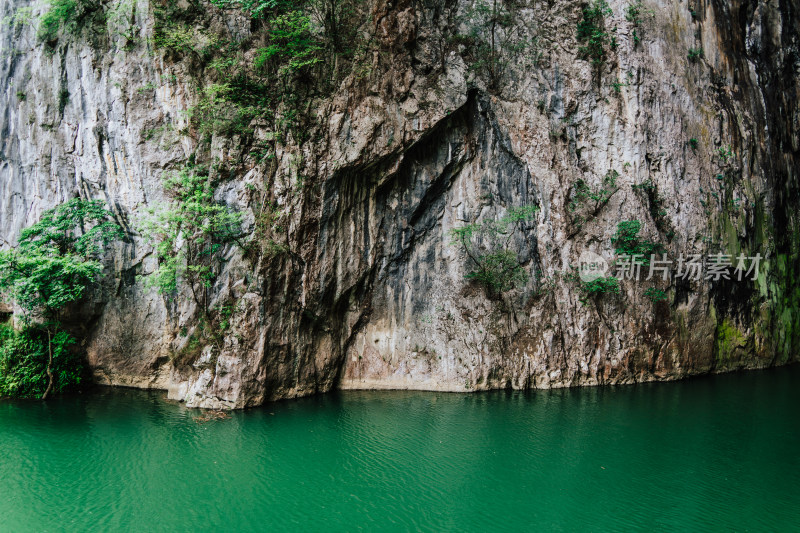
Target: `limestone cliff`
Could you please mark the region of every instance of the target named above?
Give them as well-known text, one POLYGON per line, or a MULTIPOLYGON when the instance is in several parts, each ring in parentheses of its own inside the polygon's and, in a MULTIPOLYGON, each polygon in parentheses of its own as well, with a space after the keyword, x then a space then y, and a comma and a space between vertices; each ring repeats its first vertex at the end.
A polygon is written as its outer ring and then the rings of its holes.
MULTIPOLYGON (((74 318, 99 383, 167 389, 170 397, 192 406, 234 408, 340 388, 409 388, 462 391, 627 383, 781 364, 800 359, 800 178, 800 1, 611 1, 602 26, 609 36, 599 57, 575 36, 584 4, 563 0, 493 3, 441 0, 356 3, 353 33, 364 46, 357 60, 337 65, 331 88, 307 93, 305 131, 277 138, 274 128, 255 119, 246 133, 198 134, 190 113, 214 73, 193 54, 171 53, 153 39, 163 2, 113 0, 100 6, 105 15, 50 44, 37 37, 37 21, 48 5, 24 0, 4 0, 2 7, 0 86, 0 236, 9 241, 45 209, 76 195, 107 199, 130 238, 108 254, 108 280, 74 318), (214 197, 244 215, 246 231, 258 238, 265 205, 273 206, 267 232, 280 253, 251 253, 232 245, 210 291, 212 302, 230 304, 232 312, 221 342, 202 343, 196 303, 185 293, 168 299, 142 282, 159 260, 137 223, 148 208, 166 201, 161 176, 199 154, 225 171, 214 197), (760 281, 622 281, 620 294, 587 298, 569 272, 585 249, 612 259, 618 222, 640 220, 642 237, 663 245, 670 256, 717 253, 763 255, 760 281), (509 244, 529 274, 527 283, 499 296, 464 278, 473 266, 450 232, 468 223, 501 218, 511 207, 538 205, 537 215, 515 231, 509 244), (597 208, 587 209, 576 195, 580 183, 594 191, 610 173, 615 177, 612 193, 597 208), (655 303, 643 294, 651 286, 668 297, 655 303), (270 146, 269 158, 255 155, 259 146, 270 146), (482 34, 491 45, 488 53, 477 42, 482 34)), ((210 4, 177 2, 195 35, 245 42, 258 27, 234 11, 210 4)))

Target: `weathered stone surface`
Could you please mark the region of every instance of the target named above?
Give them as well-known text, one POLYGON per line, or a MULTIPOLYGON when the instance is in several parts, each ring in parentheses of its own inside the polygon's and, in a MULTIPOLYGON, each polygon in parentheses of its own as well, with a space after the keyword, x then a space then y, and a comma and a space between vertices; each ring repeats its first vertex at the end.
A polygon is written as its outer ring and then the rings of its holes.
MULTIPOLYGON (((800 4, 795 0, 768 2, 694 2, 695 18, 684 2, 651 2, 636 43, 623 1, 610 1, 619 46, 599 70, 579 58, 575 32, 581 4, 562 0, 520 6, 516 20, 529 34, 509 37, 509 45, 535 34, 535 45, 507 55, 500 83, 492 87, 465 61, 455 40, 468 2, 372 3, 370 27, 386 53, 376 55, 368 75, 351 76, 317 110, 320 133, 304 144, 282 146, 273 165, 251 165, 219 188, 218 198, 244 213, 250 229, 256 202, 247 185, 266 183, 283 211, 289 254, 253 260, 230 248, 225 269, 213 289, 215 302, 236 301, 236 312, 222 346, 205 346, 188 362, 178 358, 197 324, 197 310, 188 296, 166 301, 140 281, 155 268, 156 257, 135 226, 145 209, 164 201, 160 173, 179 165, 197 148, 184 111, 196 102, 189 63, 166 60, 146 39, 152 32, 152 8, 141 0, 134 3, 140 44, 125 49, 119 35, 97 42, 75 37, 48 54, 35 38, 35 24, 3 24, 0 82, 0 236, 9 242, 43 210, 75 195, 107 199, 131 238, 108 256, 109 279, 75 320, 84 330, 89 360, 100 383, 166 389, 171 397, 199 407, 236 408, 343 387, 467 390, 631 383, 741 368, 758 368, 797 360, 800 337, 798 152, 800 148, 800 4), (582 303, 577 285, 559 276, 587 249, 611 258, 611 237, 620 220, 642 220, 644 235, 665 245, 670 254, 759 252, 766 257, 762 282, 662 282, 670 300, 653 305, 642 293, 650 284, 623 283, 621 296, 582 303), (461 224, 500 217, 512 206, 539 205, 538 216, 513 235, 512 245, 532 278, 499 301, 463 279, 471 264, 448 233, 461 224), (570 191, 579 178, 596 185, 610 169, 619 173, 619 189, 602 209, 578 228, 571 220, 570 191), (735 179, 720 185, 718 148, 731 147, 735 179), (664 199, 654 211, 653 198, 631 186, 650 180, 664 199), (702 47, 705 57, 689 62, 687 49, 702 47), (308 185, 295 186, 302 173, 308 185)), ((213 139, 213 152, 223 160, 236 154, 237 139, 213 139)), ((30 5, 24 0, 8 0, 0 16, 7 17, 30 5)), ((227 31, 247 33, 247 24, 231 19, 227 31)))

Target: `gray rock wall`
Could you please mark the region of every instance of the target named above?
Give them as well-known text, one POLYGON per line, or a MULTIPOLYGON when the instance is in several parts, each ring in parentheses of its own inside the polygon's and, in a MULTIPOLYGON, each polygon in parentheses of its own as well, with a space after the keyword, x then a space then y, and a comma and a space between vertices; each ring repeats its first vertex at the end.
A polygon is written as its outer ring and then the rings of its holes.
MULTIPOLYGON (((235 312, 222 344, 203 346, 187 360, 180 358, 198 325, 198 310, 187 295, 167 300, 141 282, 158 261, 136 224, 147 209, 165 201, 160 176, 179 166, 199 147, 186 112, 198 99, 193 63, 168 57, 152 45, 153 7, 145 1, 110 5, 106 31, 65 39, 51 52, 36 40, 36 18, 44 4, 5 0, 1 7, 0 124, 0 235, 9 242, 43 210, 75 195, 107 199, 130 238, 108 255, 108 277, 73 322, 81 330, 96 379, 105 384, 160 388, 191 406, 230 408, 341 388, 410 388, 463 391, 503 387, 517 388, 630 383, 742 368, 758 368, 797 360, 800 334, 798 150, 800 146, 799 2, 645 2, 646 13, 638 28, 624 17, 629 3, 613 0, 606 27, 616 27, 617 47, 599 69, 579 56, 575 30, 582 5, 565 1, 513 4, 514 28, 498 30, 505 47, 493 77, 480 70, 455 36, 464 32, 472 7, 468 2, 370 3, 365 28, 381 47, 366 73, 352 74, 314 109, 318 119, 311 141, 282 143, 270 164, 243 157, 240 138, 214 137, 210 152, 223 161, 238 160, 234 178, 221 185, 216 198, 245 214, 245 228, 251 231, 261 189, 280 207, 282 239, 290 253, 249 257, 233 246, 212 292, 213 302, 235 302, 235 312), (585 249, 612 258, 611 238, 619 221, 641 220, 643 236, 664 245, 670 256, 724 252, 765 256, 760 282, 623 282, 621 295, 586 300, 567 274, 585 249), (464 277, 473 266, 449 233, 463 224, 501 218, 511 207, 538 205, 537 215, 515 232, 509 244, 531 276, 527 284, 497 298, 464 277), (617 190, 604 206, 577 225, 570 205, 578 179, 596 187, 610 170, 618 172, 617 190), (667 301, 652 303, 643 293, 650 286, 666 291, 667 301), (703 57, 692 62, 688 49, 703 48, 703 57), (730 147, 733 157, 721 160, 718 149, 730 147), (632 188, 649 181, 656 189, 632 188)), ((246 35, 247 25, 209 9, 204 21, 246 35)))

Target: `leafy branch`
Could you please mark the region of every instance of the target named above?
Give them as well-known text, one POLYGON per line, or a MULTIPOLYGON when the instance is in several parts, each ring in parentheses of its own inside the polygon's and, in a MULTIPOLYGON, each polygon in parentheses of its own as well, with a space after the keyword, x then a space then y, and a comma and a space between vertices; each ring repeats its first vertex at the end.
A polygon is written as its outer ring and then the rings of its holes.
POLYGON ((155 245, 159 266, 148 278, 148 283, 163 294, 174 294, 178 291, 180 282, 185 281, 195 301, 207 316, 209 308, 208 290, 212 287, 224 260, 222 252, 225 246, 233 243, 242 245, 241 214, 214 200, 214 187, 205 167, 198 165, 188 165, 179 171, 168 173, 163 180, 164 190, 171 198, 170 205, 151 210, 143 222, 143 234, 155 245))
POLYGON ((32 394, 45 399, 53 389, 60 390, 75 381, 58 377, 79 376, 71 366, 74 362, 64 350, 75 341, 62 328, 59 318, 66 307, 82 298, 87 288, 100 278, 103 266, 99 258, 105 246, 113 241, 124 237, 121 227, 114 222, 112 213, 98 200, 74 199, 44 212, 38 222, 22 231, 16 247, 0 252, 0 289, 22 309, 26 329, 4 344, 0 356, 0 391, 9 394, 32 394), (46 362, 31 355, 45 350, 44 337, 46 337, 46 362), (60 375, 53 369, 59 367, 60 375))
POLYGON ((605 17, 611 15, 612 11, 605 0, 593 0, 592 3, 582 9, 582 19, 578 22, 576 35, 578 42, 585 43, 579 49, 579 53, 590 60, 594 66, 599 67, 607 60, 608 51, 617 49, 616 36, 605 29, 605 17))
POLYGON ((609 170, 604 177, 600 185, 595 187, 590 186, 585 180, 580 179, 572 186, 568 207, 574 227, 569 236, 571 238, 581 230, 585 222, 596 217, 619 189, 616 182, 620 174, 614 170, 609 170))
POLYGON ((454 243, 461 246, 475 268, 464 277, 484 285, 493 294, 501 294, 527 281, 528 275, 520 263, 517 253, 508 248, 517 228, 525 221, 533 218, 538 210, 538 206, 529 206, 510 208, 505 216, 500 219, 474 223, 450 230, 454 243))

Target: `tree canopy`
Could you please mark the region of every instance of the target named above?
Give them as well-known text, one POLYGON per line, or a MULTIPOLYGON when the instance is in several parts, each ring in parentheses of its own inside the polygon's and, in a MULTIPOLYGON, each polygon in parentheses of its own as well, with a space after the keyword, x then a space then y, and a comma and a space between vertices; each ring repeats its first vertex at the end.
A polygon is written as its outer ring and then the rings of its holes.
POLYGON ((75 341, 62 327, 59 319, 64 308, 82 298, 87 288, 98 280, 103 270, 100 255, 107 244, 124 236, 121 228, 101 200, 85 200, 76 198, 44 212, 39 221, 21 232, 17 246, 0 252, 0 290, 23 311, 23 330, 17 333, 7 327, 0 339, 0 394, 46 398, 51 389, 62 390, 80 379, 80 373, 74 367, 79 362, 68 349, 75 341))

